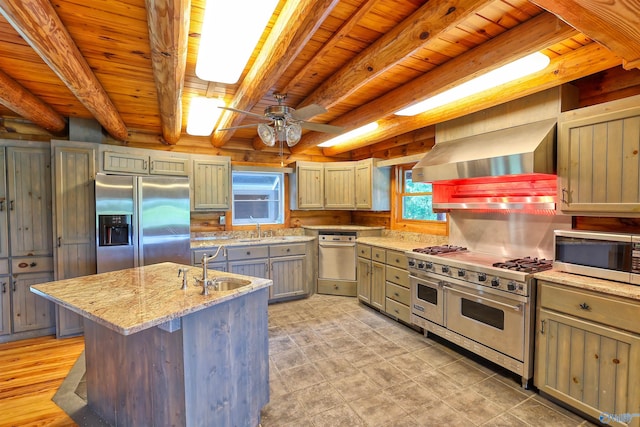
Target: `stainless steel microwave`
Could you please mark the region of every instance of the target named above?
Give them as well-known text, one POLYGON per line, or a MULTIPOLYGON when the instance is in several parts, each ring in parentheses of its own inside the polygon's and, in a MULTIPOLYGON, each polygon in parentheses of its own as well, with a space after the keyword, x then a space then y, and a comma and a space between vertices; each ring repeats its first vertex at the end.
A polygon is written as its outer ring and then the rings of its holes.
POLYGON ((554 269, 561 271, 638 285, 640 285, 640 235, 569 230, 555 230, 554 235, 555 246, 554 269))

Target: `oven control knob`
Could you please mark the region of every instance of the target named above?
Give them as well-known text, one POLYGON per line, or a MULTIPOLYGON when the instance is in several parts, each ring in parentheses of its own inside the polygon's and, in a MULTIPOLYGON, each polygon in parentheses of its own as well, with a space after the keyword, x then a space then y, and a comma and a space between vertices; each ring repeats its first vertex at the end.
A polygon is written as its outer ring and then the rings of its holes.
POLYGON ((491 281, 491 286, 496 287, 498 287, 500 284, 499 279, 498 277, 494 277, 491 281))
POLYGON ((426 264, 425 268, 428 270, 434 269, 433 268, 433 264, 430 262, 426 262, 426 264))
POLYGON ((419 262, 417 266, 419 269, 425 268, 424 267, 424 263, 420 262, 419 262))
POLYGON ((464 277, 466 274, 465 270, 459 269, 457 272, 458 277, 464 277))
POLYGON ((408 261, 408 265, 411 267, 414 267, 416 263, 415 262, 415 261, 411 259, 411 260, 408 261))
POLYGON ((507 285, 507 289, 510 291, 515 291, 517 287, 516 283, 514 281, 510 281, 507 285))
POLYGON ((478 273, 478 280, 481 282, 485 282, 487 278, 486 273, 478 273))
POLYGON ((447 266, 442 266, 441 269, 442 273, 449 273, 449 267, 447 266))

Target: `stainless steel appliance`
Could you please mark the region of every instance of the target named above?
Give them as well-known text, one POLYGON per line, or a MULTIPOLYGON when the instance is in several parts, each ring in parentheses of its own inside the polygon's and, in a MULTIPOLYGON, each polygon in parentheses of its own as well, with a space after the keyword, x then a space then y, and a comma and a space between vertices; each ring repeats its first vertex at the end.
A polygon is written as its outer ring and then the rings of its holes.
POLYGON ((357 255, 356 246, 356 241, 357 233, 348 231, 334 231, 319 234, 318 239, 318 293, 324 293, 323 290, 330 289, 329 293, 351 296, 355 296, 357 255))
POLYGON ((98 273, 168 261, 190 264, 190 207, 188 178, 164 177, 157 176, 145 177, 97 174, 96 181, 97 272, 98 273))
POLYGON ((419 248, 407 253, 411 287, 411 321, 427 332, 431 332, 467 349, 521 376, 523 387, 527 387, 529 381, 533 376, 533 330, 535 298, 535 282, 533 273, 551 268, 551 260, 526 257, 513 259, 483 253, 467 251, 465 247, 453 246, 419 248))
POLYGON ((556 230, 554 234, 555 246, 555 252, 553 265, 556 270, 588 276, 640 285, 640 235, 569 230, 556 230))

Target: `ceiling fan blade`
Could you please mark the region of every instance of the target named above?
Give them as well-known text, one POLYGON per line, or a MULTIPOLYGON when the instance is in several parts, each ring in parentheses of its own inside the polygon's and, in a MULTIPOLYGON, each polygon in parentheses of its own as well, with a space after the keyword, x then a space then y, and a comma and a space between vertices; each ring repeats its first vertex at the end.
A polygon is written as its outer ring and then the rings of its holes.
POLYGON ((234 130, 236 129, 254 127, 260 125, 257 123, 252 124, 242 125, 230 127, 226 128, 216 129, 216 131, 221 131, 234 130))
POLYGON ((248 115, 254 117, 264 120, 271 120, 263 115, 258 114, 247 111, 237 109, 230 107, 219 106, 218 108, 235 112, 242 114, 248 115))
POLYGON ((306 120, 312 117, 317 115, 326 113, 327 111, 323 106, 316 104, 311 104, 304 107, 295 110, 291 113, 291 117, 295 120, 306 120))
POLYGON ((309 122, 300 122, 300 126, 305 129, 308 129, 314 131, 339 134, 345 132, 343 127, 325 124, 309 122))

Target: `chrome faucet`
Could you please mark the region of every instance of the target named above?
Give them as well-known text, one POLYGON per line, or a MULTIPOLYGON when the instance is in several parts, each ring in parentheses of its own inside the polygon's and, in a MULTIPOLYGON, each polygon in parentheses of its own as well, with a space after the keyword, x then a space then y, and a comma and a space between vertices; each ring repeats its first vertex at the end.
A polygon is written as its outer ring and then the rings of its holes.
POLYGON ((256 230, 257 238, 260 238, 261 236, 261 227, 259 222, 257 222, 256 225, 256 230))
POLYGON ((215 253, 211 256, 209 256, 205 253, 203 254, 201 262, 202 262, 202 266, 203 270, 202 279, 196 279, 197 281, 201 281, 203 287, 202 291, 202 295, 208 295, 208 286, 213 285, 213 280, 208 278, 208 267, 207 265, 210 260, 215 259, 219 254, 221 250, 224 257, 226 257, 227 253, 226 247, 222 245, 217 248, 215 253))

